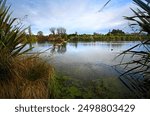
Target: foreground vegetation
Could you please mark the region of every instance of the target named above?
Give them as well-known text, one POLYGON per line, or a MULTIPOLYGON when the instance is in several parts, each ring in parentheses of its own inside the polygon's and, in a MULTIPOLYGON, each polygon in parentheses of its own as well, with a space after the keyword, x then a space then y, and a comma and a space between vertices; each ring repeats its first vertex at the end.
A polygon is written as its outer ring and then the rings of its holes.
POLYGON ((139 29, 139 32, 142 32, 147 33, 148 37, 147 39, 136 45, 131 48, 128 49, 119 55, 122 56, 125 58, 127 54, 131 54, 133 59, 129 62, 121 62, 120 65, 124 66, 125 72, 126 73, 121 74, 120 79, 124 84, 127 87, 134 93, 138 95, 141 98, 150 98, 150 36, 149 38, 150 32, 150 1, 148 0, 133 0, 138 7, 137 9, 131 9, 134 14, 134 16, 126 17, 125 18, 130 21, 132 21, 131 27, 132 26, 134 27, 132 28, 137 28, 138 25, 139 29), (135 80, 136 75, 140 75, 144 78, 136 78, 135 80), (141 47, 145 48, 141 50, 140 51, 135 48, 139 48, 141 47), (124 76, 127 77, 127 78, 122 77, 124 76), (128 78, 129 76, 131 78, 128 78))
POLYGON ((26 29, 23 29, 15 24, 16 18, 11 18, 11 14, 9 14, 9 9, 11 8, 6 6, 6 0, 0 0, 0 98, 47 98, 51 97, 53 98, 55 96, 53 91, 54 87, 54 79, 53 72, 54 72, 50 65, 47 64, 36 56, 31 56, 29 57, 25 54, 29 51, 33 48, 27 48, 26 50, 26 46, 29 42, 25 32, 26 29))

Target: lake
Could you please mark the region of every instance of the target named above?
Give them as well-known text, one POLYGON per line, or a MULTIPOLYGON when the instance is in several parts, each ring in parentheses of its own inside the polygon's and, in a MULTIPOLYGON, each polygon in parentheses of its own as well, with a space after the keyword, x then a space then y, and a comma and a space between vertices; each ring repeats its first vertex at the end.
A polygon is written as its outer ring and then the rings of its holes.
MULTIPOLYGON (((52 64, 55 69, 59 74, 86 81, 89 80, 95 80, 100 78, 117 77, 120 75, 113 66, 119 64, 122 58, 123 57, 114 58, 118 55, 123 51, 139 43, 138 41, 120 41, 116 42, 74 42, 67 43, 63 45, 54 45, 51 43, 46 42, 44 43, 37 43, 33 44, 34 50, 33 48, 32 52, 45 52, 41 54, 41 57, 45 59, 48 63, 52 64)), ((124 58, 124 61, 128 61, 132 59, 128 56, 124 58)), ((119 66, 118 70, 122 70, 121 66, 120 68, 119 66)))

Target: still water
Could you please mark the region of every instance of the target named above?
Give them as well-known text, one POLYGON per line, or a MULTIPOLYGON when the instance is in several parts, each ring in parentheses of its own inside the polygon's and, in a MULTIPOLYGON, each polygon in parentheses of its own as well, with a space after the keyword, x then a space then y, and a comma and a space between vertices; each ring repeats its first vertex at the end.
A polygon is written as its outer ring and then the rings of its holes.
MULTIPOLYGON (((54 67, 56 71, 64 76, 68 76, 74 78, 82 80, 93 80, 101 78, 114 77, 118 77, 119 73, 113 68, 114 65, 119 64, 122 58, 123 57, 119 57, 116 59, 115 57, 123 51, 128 49, 139 43, 138 41, 134 42, 130 41, 131 42, 124 41, 120 41, 122 42, 85 42, 67 43, 63 45, 56 44, 58 45, 54 45, 51 43, 46 42, 44 43, 37 43, 33 44, 34 48, 32 52, 45 52, 41 54, 42 59, 43 58, 54 67)), ((132 60, 130 59, 132 58, 128 56, 124 58, 124 61, 132 60)), ((117 69, 121 70, 121 66, 117 69)))

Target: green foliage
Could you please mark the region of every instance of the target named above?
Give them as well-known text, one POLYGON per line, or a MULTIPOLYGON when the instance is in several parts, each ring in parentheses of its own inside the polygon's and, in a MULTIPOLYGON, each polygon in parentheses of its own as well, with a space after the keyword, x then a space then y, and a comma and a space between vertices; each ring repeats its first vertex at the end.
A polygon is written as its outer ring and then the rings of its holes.
POLYGON ((43 32, 42 31, 38 31, 37 34, 39 36, 43 36, 43 32))
POLYGON ((142 35, 138 35, 138 36, 130 34, 129 35, 125 34, 127 35, 112 35, 114 34, 108 35, 89 35, 83 34, 85 35, 68 35, 68 39, 71 41, 136 41, 143 40, 147 39, 148 36, 142 35))
POLYGON ((26 35, 26 36, 28 40, 26 41, 30 44, 34 43, 38 41, 38 37, 37 37, 34 35, 26 35))
POLYGON ((113 35, 126 35, 124 34, 126 33, 121 30, 117 29, 113 29, 112 31, 107 34, 110 35, 112 34, 113 35))
MULTIPOLYGON (((150 87, 150 38, 148 35, 147 38, 145 41, 140 41, 142 42, 132 47, 120 54, 121 56, 122 54, 124 59, 126 55, 131 55, 133 60, 132 60, 128 62, 121 62, 120 65, 123 66, 124 66, 125 71, 122 75, 121 73, 120 79, 126 86, 127 87, 140 98, 149 98, 150 90, 149 85, 150 87), (138 48, 142 48, 143 49, 139 51, 138 48)), ((136 10, 131 9, 134 13, 135 15, 131 17, 126 17, 126 19, 134 22, 131 26, 137 25, 141 28, 140 32, 144 31, 145 33, 146 31, 149 36, 150 32, 150 7, 149 5, 150 1, 148 0, 132 0, 141 8, 136 10)))
POLYGON ((135 15, 131 17, 124 17, 128 20, 132 20, 130 21, 136 22, 130 25, 132 26, 136 25, 140 26, 141 30, 141 31, 148 32, 146 33, 150 34, 150 8, 149 3, 150 1, 146 0, 133 0, 140 8, 141 9, 137 8, 137 10, 135 10, 131 8, 131 9, 135 15))
POLYGON ((87 81, 83 80, 76 79, 66 76, 61 75, 56 73, 57 77, 56 76, 57 86, 57 94, 56 98, 59 99, 63 99, 61 98, 68 99, 108 99, 113 99, 121 98, 119 99, 128 98, 136 98, 136 96, 126 89, 122 83, 121 84, 118 78, 111 77, 113 78, 104 78, 100 77, 100 79, 87 81))
POLYGON ((6 4, 6 0, 0 0, 0 49, 3 50, 7 51, 9 53, 13 56, 18 56, 18 55, 26 53, 26 52, 31 49, 25 49, 24 51, 25 45, 26 47, 27 42, 26 42, 25 29, 21 29, 21 27, 14 26, 14 24, 17 19, 15 18, 11 18, 11 13, 9 13, 9 11, 10 7, 7 7, 6 4))

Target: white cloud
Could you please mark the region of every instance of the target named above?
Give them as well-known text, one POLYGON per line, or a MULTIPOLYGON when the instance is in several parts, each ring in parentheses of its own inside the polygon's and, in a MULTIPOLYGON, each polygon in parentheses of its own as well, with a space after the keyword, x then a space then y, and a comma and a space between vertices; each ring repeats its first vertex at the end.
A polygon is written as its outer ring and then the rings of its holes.
POLYGON ((41 30, 45 33, 48 34, 49 32, 49 28, 52 27, 57 27, 62 26, 66 28, 68 33, 73 33, 76 31, 80 33, 90 33, 97 32, 103 30, 108 30, 114 28, 123 28, 127 23, 127 21, 123 19, 123 16, 129 16, 131 12, 129 8, 132 4, 130 3, 123 5, 118 4, 118 5, 112 3, 103 10, 103 12, 98 13, 97 11, 101 8, 106 1, 107 0, 102 0, 98 2, 96 2, 97 0, 86 0, 44 0, 44 2, 39 1, 41 2, 36 2, 32 0, 30 0, 30 3, 25 3, 29 0, 23 0, 24 2, 23 4, 19 6, 13 7, 14 11, 14 15, 17 17, 23 17, 24 15, 28 15, 28 17, 25 21, 26 26, 27 25, 31 25, 34 32, 38 32, 36 31, 41 30))

